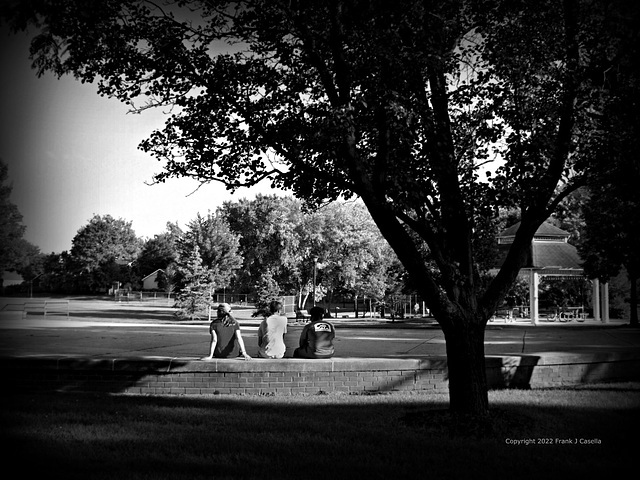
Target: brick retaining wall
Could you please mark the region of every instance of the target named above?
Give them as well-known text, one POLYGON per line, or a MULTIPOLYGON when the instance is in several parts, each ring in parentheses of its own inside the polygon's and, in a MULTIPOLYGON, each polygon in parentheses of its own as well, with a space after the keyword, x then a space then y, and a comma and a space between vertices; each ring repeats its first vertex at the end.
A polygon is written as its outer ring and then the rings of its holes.
MULTIPOLYGON (((320 360, 287 359, 277 360, 221 360, 205 361, 175 358, 143 358, 97 359, 73 357, 12 357, 0 359, 0 363, 13 391, 56 391, 194 395, 221 394, 312 394, 320 392, 345 392, 352 393, 410 391, 446 392, 448 388, 446 357, 435 357, 416 359, 366 358, 339 358, 320 360)), ((489 388, 536 388, 599 382, 640 380, 640 354, 545 354, 520 356, 488 356, 486 360, 489 388)))

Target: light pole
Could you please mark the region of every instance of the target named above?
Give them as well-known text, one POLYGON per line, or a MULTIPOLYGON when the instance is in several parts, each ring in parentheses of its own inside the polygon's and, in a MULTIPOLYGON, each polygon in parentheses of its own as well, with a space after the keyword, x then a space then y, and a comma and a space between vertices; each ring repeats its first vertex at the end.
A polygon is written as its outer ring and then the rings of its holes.
POLYGON ((316 277, 317 267, 318 257, 314 257, 313 260, 314 260, 313 271, 313 306, 316 306, 316 277))
POLYGON ((211 310, 212 302, 212 296, 213 284, 210 284, 209 290, 209 294, 208 317, 208 321, 211 322, 212 314, 211 310))
POLYGON ((33 298, 33 281, 42 275, 44 275, 41 273, 30 280, 30 298, 33 298))

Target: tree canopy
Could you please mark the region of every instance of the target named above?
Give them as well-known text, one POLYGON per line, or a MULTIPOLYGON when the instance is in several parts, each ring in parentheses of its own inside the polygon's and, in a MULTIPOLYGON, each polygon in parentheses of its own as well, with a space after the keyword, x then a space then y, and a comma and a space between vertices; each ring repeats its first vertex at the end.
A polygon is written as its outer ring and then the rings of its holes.
POLYGON ((165 269, 177 260, 177 242, 183 232, 178 225, 168 222, 166 231, 156 235, 152 238, 145 240, 140 254, 136 262, 136 269, 139 275, 143 277, 159 269, 165 269))
POLYGON ((204 182, 222 181, 232 189, 269 178, 273 185, 291 190, 311 207, 342 197, 360 196, 379 229, 413 279, 443 329, 446 338, 452 410, 486 413, 488 406, 483 343, 484 327, 524 264, 529 244, 536 230, 565 197, 583 183, 588 158, 583 149, 599 140, 599 122, 609 94, 604 79, 631 37, 618 36, 617 24, 637 20, 636 13, 617 0, 547 0, 516 2, 501 0, 294 1, 280 0, 147 2, 142 0, 87 2, 80 0, 43 0, 13 5, 8 14, 15 28, 39 26, 31 50, 37 72, 71 73, 84 82, 97 81, 99 94, 116 97, 140 110, 156 106, 172 108, 165 126, 140 144, 164 163, 157 182, 173 176, 192 176, 204 182), (521 210, 521 225, 500 272, 489 284, 481 283, 477 247, 483 238, 482 226, 503 206, 515 206, 521 210), (486 170, 493 159, 499 167, 486 170))
POLYGON ((93 215, 88 224, 80 228, 72 241, 72 247, 70 253, 76 266, 81 281, 89 288, 95 291, 103 288, 114 281, 120 281, 124 278, 121 273, 123 269, 129 272, 140 251, 141 243, 132 228, 131 223, 121 219, 115 219, 109 215, 93 215))
MULTIPOLYGON (((619 36, 629 39, 624 48, 617 51, 618 61, 613 72, 606 77, 611 97, 604 110, 601 125, 603 139, 593 146, 589 182, 589 198, 584 207, 585 234, 581 247, 587 273, 592 277, 607 281, 624 267, 631 284, 630 295, 630 323, 638 326, 638 298, 637 283, 640 278, 640 178, 640 162, 637 157, 640 150, 640 65, 638 61, 640 54, 637 25, 619 24, 619 36)), ((635 18, 638 18, 639 5, 635 5, 635 18)))
POLYGON ((381 299, 385 296, 389 275, 389 266, 396 258, 380 234, 364 206, 357 202, 335 202, 313 212, 304 213, 302 203, 294 198, 272 195, 258 195, 255 199, 226 202, 219 210, 229 223, 231 230, 240 237, 240 251, 244 259, 243 266, 234 282, 234 287, 240 291, 253 291, 257 285, 276 295, 297 295, 299 308, 303 308, 312 289, 314 264, 318 274, 317 283, 319 291, 359 296, 366 295, 381 299))
POLYGON ((7 165, 0 159, 0 275, 6 270, 15 270, 20 272, 28 279, 32 278, 40 272, 36 272, 34 262, 39 263, 40 249, 23 238, 26 230, 22 215, 10 198, 13 186, 9 183, 9 174, 7 165))
POLYGON ((235 281, 237 291, 251 291, 264 275, 267 275, 280 285, 281 290, 287 293, 293 277, 298 277, 297 270, 303 261, 300 254, 300 239, 297 233, 301 220, 299 204, 292 197, 282 197, 259 195, 254 200, 242 199, 236 202, 225 202, 219 210, 221 215, 226 219, 232 232, 240 237, 239 249, 243 258, 243 265, 235 281))
POLYGON ((234 273, 242 264, 242 256, 238 253, 239 237, 231 231, 225 218, 217 214, 209 213, 205 216, 199 215, 187 224, 185 233, 177 240, 179 256, 183 258, 189 258, 197 250, 202 264, 209 272, 210 281, 214 284, 214 288, 220 288, 228 286, 234 273))

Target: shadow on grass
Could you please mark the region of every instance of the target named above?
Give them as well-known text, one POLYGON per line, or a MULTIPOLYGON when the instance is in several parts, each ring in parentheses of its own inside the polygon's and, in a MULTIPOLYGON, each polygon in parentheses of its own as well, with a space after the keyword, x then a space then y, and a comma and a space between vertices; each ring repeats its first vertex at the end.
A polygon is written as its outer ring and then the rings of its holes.
POLYGON ((635 462, 635 438, 640 422, 636 387, 627 387, 621 390, 518 392, 500 392, 488 417, 479 422, 469 417, 451 415, 447 410, 447 395, 365 395, 161 397, 84 394, 5 395, 1 401, 2 437, 9 472, 15 465, 26 478, 44 474, 51 478, 151 478, 155 479, 244 478, 424 478, 493 478, 502 471, 515 478, 550 478, 621 474, 635 462))
POLYGON ((604 391, 617 392, 637 392, 638 395, 640 395, 640 383, 614 383, 610 384, 605 383, 601 384, 591 384, 577 385, 569 387, 564 387, 565 390, 587 391, 600 392, 604 391))

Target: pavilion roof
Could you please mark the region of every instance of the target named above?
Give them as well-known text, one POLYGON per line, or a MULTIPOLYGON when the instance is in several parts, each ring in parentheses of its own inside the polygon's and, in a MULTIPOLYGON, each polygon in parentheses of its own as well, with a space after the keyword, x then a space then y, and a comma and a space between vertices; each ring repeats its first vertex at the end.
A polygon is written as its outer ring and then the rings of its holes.
MULTIPOLYGON (((539 227, 529 248, 527 263, 523 268, 532 269, 552 269, 560 271, 569 270, 569 271, 582 270, 582 261, 576 248, 567 242, 569 233, 549 223, 545 222, 539 227)), ((504 231, 499 236, 499 256, 497 260, 497 266, 502 265, 509 249, 512 239, 521 223, 517 223, 504 231)))
MULTIPOLYGON (((571 235, 569 233, 555 226, 548 222, 543 222, 537 230, 534 236, 534 240, 538 237, 550 237, 567 238, 571 235)), ((509 227, 500 234, 498 238, 507 237, 514 237, 521 223, 519 222, 509 227)))
POLYGON ((534 242, 531 246, 530 263, 526 268, 537 268, 577 269, 582 270, 582 261, 575 247, 569 243, 559 242, 534 242))

